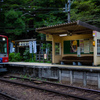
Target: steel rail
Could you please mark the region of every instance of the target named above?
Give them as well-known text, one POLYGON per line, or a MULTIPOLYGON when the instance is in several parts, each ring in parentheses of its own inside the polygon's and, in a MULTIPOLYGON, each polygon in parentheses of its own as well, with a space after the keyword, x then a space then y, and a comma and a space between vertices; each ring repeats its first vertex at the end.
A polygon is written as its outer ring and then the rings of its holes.
MULTIPOLYGON (((87 91, 98 93, 100 93, 100 90, 97 90, 85 88, 73 86, 61 84, 52 82, 39 80, 33 79, 31 79, 31 81, 43 81, 41 82, 46 83, 60 86, 67 87, 71 88, 78 89, 82 90, 87 91)), ((29 78, 24 78, 16 76, 11 76, 13 75, 9 76, 12 77, 26 80, 30 80, 29 78)))
POLYGON ((33 88, 45 91, 54 93, 62 95, 66 97, 70 97, 83 100, 92 100, 81 96, 78 96, 66 93, 57 91, 56 90, 48 89, 37 86, 35 86, 24 84, 17 82, 15 82, 8 80, 0 78, 0 81, 2 81, 10 83, 19 85, 31 88, 33 88))
POLYGON ((10 95, 6 94, 7 93, 0 92, 0 95, 2 95, 12 100, 19 100, 15 98, 10 95))

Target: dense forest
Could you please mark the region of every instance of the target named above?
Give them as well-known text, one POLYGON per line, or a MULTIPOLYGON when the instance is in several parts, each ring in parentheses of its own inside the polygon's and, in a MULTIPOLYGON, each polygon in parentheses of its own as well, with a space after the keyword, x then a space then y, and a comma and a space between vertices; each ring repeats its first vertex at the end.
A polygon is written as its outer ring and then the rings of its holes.
MULTIPOLYGON (((65 0, 1 0, 0 5, 0 34, 5 34, 10 37, 9 38, 10 40, 24 38, 35 38, 39 36, 35 31, 35 28, 37 28, 52 25, 64 23, 68 22, 67 18, 68 14, 68 12, 63 8, 65 8, 65 4, 69 1, 65 0)), ((100 4, 100 0, 71 0, 70 18, 72 22, 73 21, 80 20, 96 26, 99 27, 100 27, 100 4)))

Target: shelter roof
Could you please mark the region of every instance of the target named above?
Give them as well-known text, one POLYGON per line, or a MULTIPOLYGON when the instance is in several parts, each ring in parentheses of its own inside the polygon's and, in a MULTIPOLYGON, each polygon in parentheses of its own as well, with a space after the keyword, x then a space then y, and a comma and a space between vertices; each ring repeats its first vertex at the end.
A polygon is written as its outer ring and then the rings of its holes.
POLYGON ((38 28, 36 28, 36 32, 42 33, 45 34, 57 35, 69 33, 74 34, 80 34, 91 33, 93 30, 98 31, 100 32, 100 28, 94 26, 86 23, 79 20, 78 21, 67 23, 55 25, 46 27, 38 28))
POLYGON ((36 41, 36 39, 22 39, 20 40, 15 40, 15 42, 25 42, 32 41, 36 41))

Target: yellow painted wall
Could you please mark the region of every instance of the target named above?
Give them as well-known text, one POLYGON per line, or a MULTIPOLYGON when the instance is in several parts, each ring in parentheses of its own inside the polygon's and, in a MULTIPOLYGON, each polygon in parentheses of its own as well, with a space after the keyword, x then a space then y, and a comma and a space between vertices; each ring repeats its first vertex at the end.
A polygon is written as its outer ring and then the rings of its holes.
MULTIPOLYGON (((65 51, 64 50, 64 46, 63 42, 69 40, 74 40, 85 39, 89 39, 93 38, 92 33, 91 34, 87 34, 79 35, 74 35, 70 36, 62 37, 62 51, 65 51)), ((62 57, 65 56, 77 56, 77 54, 65 54, 62 52, 62 57)), ((87 56, 85 55, 92 56, 93 56, 93 54, 81 54, 81 56, 87 56)))
MULTIPOLYGON (((64 48, 63 43, 65 41, 70 40, 74 40, 85 39, 89 39, 93 38, 92 33, 90 34, 76 35, 69 36, 61 37, 56 35, 52 35, 52 63, 59 63, 63 56, 71 56, 69 55, 73 56, 77 56, 77 54, 65 54, 63 53, 64 49, 63 46, 64 48), (61 55, 55 55, 55 43, 61 43, 61 55)), ((81 56, 85 55, 84 56, 86 55, 91 56, 94 54, 82 54, 81 56)))
MULTIPOLYGON (((52 63, 59 63, 62 58, 61 54, 59 55, 55 55, 55 43, 60 43, 61 45, 61 37, 57 36, 58 35, 53 35, 52 38, 52 63)), ((62 45, 61 46, 62 48, 62 45)))
POLYGON ((97 39, 100 39, 100 32, 93 31, 94 34, 95 32, 94 42, 95 40, 94 53, 94 65, 99 65, 100 63, 100 55, 97 55, 97 39))

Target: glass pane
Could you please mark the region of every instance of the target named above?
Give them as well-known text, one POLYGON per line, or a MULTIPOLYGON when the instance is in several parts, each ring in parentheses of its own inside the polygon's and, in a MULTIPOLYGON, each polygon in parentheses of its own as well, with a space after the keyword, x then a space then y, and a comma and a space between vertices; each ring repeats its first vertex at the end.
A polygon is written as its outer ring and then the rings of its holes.
POLYGON ((60 55, 60 43, 55 43, 55 55, 60 55))
POLYGON ((100 39, 97 39, 97 55, 100 55, 100 39))
POLYGON ((7 53, 7 43, 2 41, 1 43, 0 41, 0 53, 3 53, 1 54, 5 53, 4 54, 7 53))

